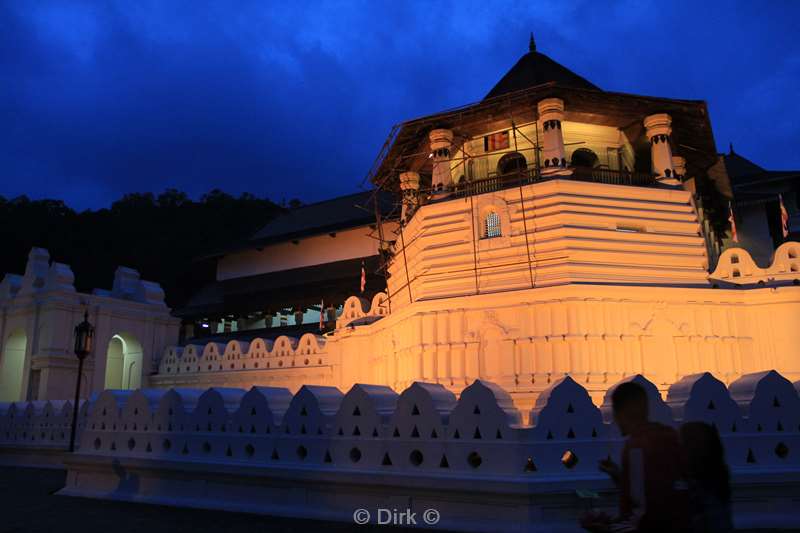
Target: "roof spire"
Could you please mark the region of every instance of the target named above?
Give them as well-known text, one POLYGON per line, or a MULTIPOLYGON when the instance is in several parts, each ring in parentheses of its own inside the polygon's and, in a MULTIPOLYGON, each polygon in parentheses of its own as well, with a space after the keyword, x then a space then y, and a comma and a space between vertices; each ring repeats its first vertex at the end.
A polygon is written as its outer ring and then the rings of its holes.
POLYGON ((729 146, 730 154, 732 155, 734 154, 734 150, 732 142, 729 142, 729 146))
POLYGON ((529 51, 531 52, 535 52, 536 50, 536 45, 533 32, 530 33, 529 46, 529 51))

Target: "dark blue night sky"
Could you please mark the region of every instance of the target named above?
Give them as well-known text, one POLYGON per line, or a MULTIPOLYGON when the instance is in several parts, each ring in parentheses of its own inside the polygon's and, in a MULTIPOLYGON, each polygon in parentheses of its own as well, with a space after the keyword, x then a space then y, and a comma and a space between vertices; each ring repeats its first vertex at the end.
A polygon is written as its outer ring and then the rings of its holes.
POLYGON ((195 197, 215 187, 234 194, 246 191, 278 201, 295 197, 307 202, 357 190, 393 123, 479 100, 526 50, 530 30, 535 32, 538 49, 606 90, 708 101, 718 149, 726 151, 732 141, 737 152, 771 169, 800 169, 798 94, 800 90, 800 40, 796 39, 800 2, 643 2, 426 2, 371 1, 358 3, 146 1, 103 2, 7 0, 0 2, 0 196, 62 199, 77 209, 105 207, 126 192, 180 188, 195 197))

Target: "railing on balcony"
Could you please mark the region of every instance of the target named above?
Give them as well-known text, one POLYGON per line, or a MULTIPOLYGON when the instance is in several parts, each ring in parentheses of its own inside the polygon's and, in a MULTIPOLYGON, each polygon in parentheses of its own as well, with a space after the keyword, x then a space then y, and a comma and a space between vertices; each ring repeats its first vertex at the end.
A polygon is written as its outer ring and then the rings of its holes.
POLYGON ((529 169, 522 169, 511 173, 505 174, 489 173, 488 177, 472 181, 460 182, 455 186, 455 195, 459 197, 464 197, 491 192, 512 187, 534 183, 542 180, 538 175, 534 167, 529 169))
POLYGON ((572 167, 573 174, 569 177, 575 180, 599 183, 620 185, 641 186, 647 187, 657 185, 656 175, 647 173, 614 170, 602 168, 572 167))
POLYGON ((555 179, 564 179, 607 184, 649 187, 659 184, 655 175, 646 173, 614 170, 602 168, 576 167, 570 167, 572 175, 563 175, 541 174, 536 168, 532 167, 506 174, 491 173, 485 178, 456 184, 454 192, 455 196, 462 197, 486 193, 508 188, 555 179))

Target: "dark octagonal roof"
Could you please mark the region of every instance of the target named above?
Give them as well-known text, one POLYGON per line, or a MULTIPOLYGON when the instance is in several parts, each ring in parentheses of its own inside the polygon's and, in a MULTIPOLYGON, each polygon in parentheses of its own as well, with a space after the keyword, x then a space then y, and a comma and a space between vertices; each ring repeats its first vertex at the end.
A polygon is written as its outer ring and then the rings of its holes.
POLYGON ((601 89, 584 78, 573 72, 544 54, 538 52, 534 49, 524 55, 501 79, 487 95, 484 99, 490 99, 505 94, 553 82, 560 86, 601 91, 601 89))

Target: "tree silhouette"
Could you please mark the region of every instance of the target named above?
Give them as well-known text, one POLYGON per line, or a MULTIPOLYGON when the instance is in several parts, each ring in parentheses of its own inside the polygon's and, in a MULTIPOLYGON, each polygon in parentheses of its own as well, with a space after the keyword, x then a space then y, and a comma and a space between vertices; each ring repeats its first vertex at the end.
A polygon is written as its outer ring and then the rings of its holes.
POLYGON ((59 200, 31 200, 24 196, 8 200, 0 195, 0 238, 4 245, 4 253, 0 255, 0 273, 23 273, 29 250, 35 246, 48 249, 53 260, 70 265, 75 275, 75 287, 83 293, 96 288, 111 288, 115 267, 122 265, 134 268, 146 279, 159 282, 166 292, 168 305, 174 308, 183 305, 192 293, 215 277, 215 262, 209 255, 246 238, 285 209, 269 200, 245 193, 237 198, 215 188, 195 202, 182 191, 168 189, 157 196, 151 193, 131 193, 114 202, 110 208, 78 213, 59 200))

